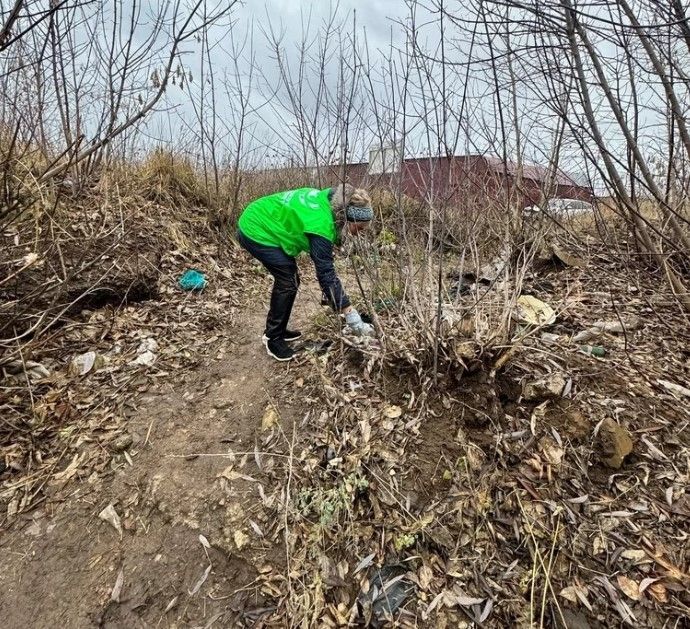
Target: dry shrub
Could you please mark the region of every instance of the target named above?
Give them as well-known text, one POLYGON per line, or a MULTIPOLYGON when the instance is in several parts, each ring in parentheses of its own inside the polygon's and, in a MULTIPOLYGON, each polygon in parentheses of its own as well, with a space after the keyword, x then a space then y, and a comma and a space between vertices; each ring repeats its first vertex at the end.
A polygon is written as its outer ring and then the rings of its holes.
POLYGON ((315 170, 307 168, 280 168, 276 169, 260 169, 243 172, 241 176, 241 184, 238 197, 240 207, 243 207, 253 200, 277 192, 311 186, 318 187, 315 170))
POLYGON ((199 206, 209 206, 209 194, 191 161, 184 157, 175 155, 172 151, 157 148, 150 153, 137 170, 142 194, 149 200, 176 208, 180 207, 199 206))
MULTIPOLYGON (((635 235, 636 228, 630 210, 615 198, 603 197, 596 202, 594 211, 569 214, 563 213, 551 217, 543 215, 534 216, 527 222, 532 230, 536 226, 551 237, 568 242, 575 242, 586 245, 604 245, 610 253, 615 253, 629 264, 650 270, 658 269, 658 265, 649 254, 642 251, 635 235)), ((634 211, 640 216, 652 235, 652 239, 660 243, 663 250, 670 256, 669 261, 680 274, 688 273, 687 254, 673 245, 674 234, 669 225, 665 210, 653 199, 640 198, 636 202, 634 211)), ((674 208, 679 222, 687 228, 690 211, 686 202, 680 201, 674 208)))
POLYGON ((384 228, 398 235, 418 236, 422 234, 424 227, 428 222, 428 210, 423 203, 403 194, 399 197, 388 188, 375 187, 369 191, 380 228, 384 228))
POLYGON ((229 230, 234 232, 234 226, 244 207, 252 201, 261 197, 287 190, 318 185, 314 169, 292 168, 241 170, 230 168, 220 172, 219 193, 211 213, 210 220, 211 224, 224 238, 229 230))
POLYGON ((5 227, 20 214, 30 208, 32 201, 48 201, 52 199, 52 190, 39 182, 40 179, 49 166, 51 160, 44 150, 33 144, 21 141, 5 130, 0 129, 0 174, 3 184, 0 193, 0 227, 5 227))

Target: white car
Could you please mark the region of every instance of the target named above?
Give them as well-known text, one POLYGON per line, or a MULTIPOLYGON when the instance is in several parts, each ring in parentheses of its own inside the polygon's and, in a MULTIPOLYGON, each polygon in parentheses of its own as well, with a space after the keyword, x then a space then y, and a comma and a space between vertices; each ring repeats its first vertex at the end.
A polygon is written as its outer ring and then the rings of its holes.
POLYGON ((589 213, 594 211, 594 207, 592 203, 583 200, 575 199, 556 198, 549 200, 543 209, 536 205, 530 206, 525 208, 524 212, 529 215, 537 214, 541 212, 554 216, 570 216, 585 213, 589 213))

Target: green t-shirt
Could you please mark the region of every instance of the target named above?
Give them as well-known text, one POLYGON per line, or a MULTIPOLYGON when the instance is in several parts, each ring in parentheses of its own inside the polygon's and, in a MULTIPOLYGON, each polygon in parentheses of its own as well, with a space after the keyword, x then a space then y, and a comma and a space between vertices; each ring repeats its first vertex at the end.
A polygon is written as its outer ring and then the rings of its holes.
POLYGON ((295 190, 278 193, 260 198, 252 202, 245 208, 238 221, 238 227, 246 237, 262 245, 279 247, 290 257, 309 250, 309 243, 306 233, 321 236, 335 244, 337 236, 333 213, 328 197, 330 189, 299 188, 295 190))

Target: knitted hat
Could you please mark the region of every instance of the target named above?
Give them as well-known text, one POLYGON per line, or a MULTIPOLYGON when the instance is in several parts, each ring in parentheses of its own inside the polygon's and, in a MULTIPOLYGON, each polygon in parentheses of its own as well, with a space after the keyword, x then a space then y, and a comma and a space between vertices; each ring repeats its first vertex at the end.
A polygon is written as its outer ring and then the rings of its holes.
POLYGON ((345 213, 347 222, 368 222, 373 220, 374 216, 373 209, 370 207, 360 207, 352 205, 348 205, 345 213))

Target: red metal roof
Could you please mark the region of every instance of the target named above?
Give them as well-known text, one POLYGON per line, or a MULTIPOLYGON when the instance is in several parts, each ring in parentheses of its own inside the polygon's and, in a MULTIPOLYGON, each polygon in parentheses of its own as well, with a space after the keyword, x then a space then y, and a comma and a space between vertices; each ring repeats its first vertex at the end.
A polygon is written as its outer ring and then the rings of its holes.
MULTIPOLYGON (((542 166, 527 163, 523 163, 522 168, 522 176, 533 181, 542 182, 548 178, 549 172, 547 168, 542 166)), ((507 171, 508 175, 515 176, 517 172, 517 163, 509 161, 504 165, 503 160, 497 157, 489 156, 482 156, 486 161, 488 167, 500 173, 507 171)), ((559 185, 581 187, 572 178, 562 171, 558 170, 555 176, 555 183, 559 185)))
MULTIPOLYGON (((484 161, 488 169, 498 173, 504 173, 504 164, 501 158, 488 155, 472 154, 470 155, 458 155, 449 157, 443 156, 421 157, 409 157, 402 160, 408 165, 416 163, 423 165, 431 161, 437 163, 441 161, 480 160, 484 161)), ((522 169, 524 178, 537 182, 545 182, 549 175, 549 171, 546 167, 534 164, 523 162, 522 169)), ((589 185, 576 182, 574 179, 563 171, 559 169, 555 176, 555 183, 558 185, 582 188, 589 188, 589 185)), ((517 172, 517 163, 509 160, 507 163, 507 174, 511 176, 515 176, 517 172)), ((359 165, 366 166, 368 162, 349 163, 348 166, 355 166, 359 165)))

